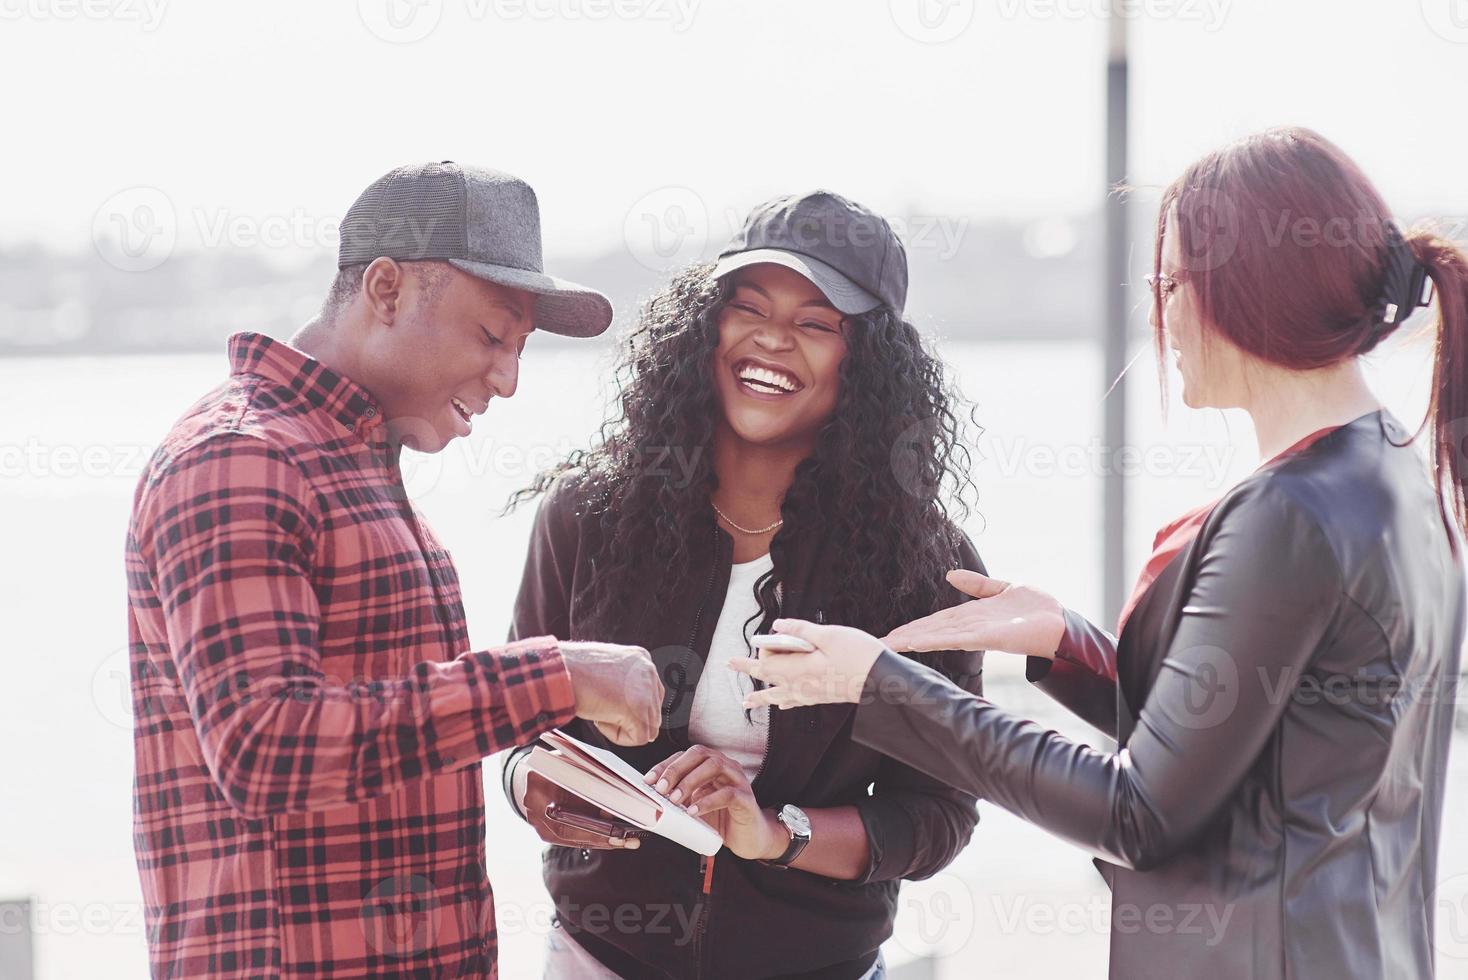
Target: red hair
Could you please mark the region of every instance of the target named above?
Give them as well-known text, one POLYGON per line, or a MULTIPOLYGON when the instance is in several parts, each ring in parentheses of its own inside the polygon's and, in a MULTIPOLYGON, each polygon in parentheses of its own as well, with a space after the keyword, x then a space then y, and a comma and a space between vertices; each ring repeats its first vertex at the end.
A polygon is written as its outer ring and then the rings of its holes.
MULTIPOLYGON (((1267 130, 1213 152, 1192 164, 1164 193, 1158 215, 1154 267, 1159 274, 1168 217, 1174 218, 1183 262, 1178 275, 1193 292, 1206 324, 1243 350, 1267 362, 1295 370, 1322 368, 1370 351, 1396 328, 1383 322, 1381 301, 1395 225, 1382 197, 1353 161, 1331 142, 1309 129, 1293 127, 1267 130)), ((1468 420, 1468 259, 1455 243, 1428 230, 1415 228, 1404 240, 1435 285, 1438 319, 1431 401, 1427 421, 1433 429, 1433 471, 1444 521, 1468 526, 1465 487, 1464 427, 1468 420)), ((1153 292, 1158 363, 1164 362, 1165 342, 1160 291, 1153 292)))

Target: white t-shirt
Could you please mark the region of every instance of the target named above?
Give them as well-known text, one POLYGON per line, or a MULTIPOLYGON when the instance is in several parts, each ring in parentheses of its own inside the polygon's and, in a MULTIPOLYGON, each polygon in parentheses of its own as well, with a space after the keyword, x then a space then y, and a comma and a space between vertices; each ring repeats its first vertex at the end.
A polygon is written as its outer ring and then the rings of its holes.
POLYGON ((746 712, 742 704, 744 697, 755 688, 751 679, 728 668, 728 660, 750 656, 747 639, 759 625, 759 606, 754 591, 755 583, 773 567, 772 558, 767 554, 751 561, 732 565, 728 590, 712 639, 710 651, 694 697, 689 726, 689 741, 719 750, 739 764, 751 782, 763 765, 768 739, 770 708, 764 707, 746 712))

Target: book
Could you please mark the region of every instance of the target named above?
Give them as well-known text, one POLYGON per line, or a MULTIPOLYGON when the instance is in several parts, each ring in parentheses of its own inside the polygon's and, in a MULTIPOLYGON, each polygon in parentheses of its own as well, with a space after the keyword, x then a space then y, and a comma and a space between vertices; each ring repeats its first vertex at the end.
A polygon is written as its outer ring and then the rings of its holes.
POLYGON ((579 740, 557 729, 541 735, 544 746, 535 746, 524 764, 532 771, 583 800, 607 811, 623 821, 666 838, 705 856, 715 855, 723 844, 722 838, 709 824, 687 813, 683 808, 643 781, 643 775, 614 753, 579 740))

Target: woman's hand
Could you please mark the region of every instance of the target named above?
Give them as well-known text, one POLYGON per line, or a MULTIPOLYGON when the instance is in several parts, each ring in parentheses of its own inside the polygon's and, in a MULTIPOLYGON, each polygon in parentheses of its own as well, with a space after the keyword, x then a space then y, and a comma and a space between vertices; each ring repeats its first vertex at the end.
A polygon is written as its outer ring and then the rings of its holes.
POLYGON ((789 846, 789 834, 772 813, 760 809, 742 767, 723 753, 703 745, 695 745, 684 751, 676 753, 652 768, 644 777, 645 781, 686 809, 689 814, 701 818, 720 834, 726 846, 739 857, 752 860, 770 860, 780 857, 789 846))
POLYGON ((1064 635, 1064 609, 1058 601, 1046 593, 1024 585, 1015 585, 968 570, 954 570, 947 575, 948 582, 975 599, 911 622, 895 629, 883 641, 897 652, 926 652, 950 650, 994 650, 1052 659, 1064 635))
POLYGON ((800 620, 782 619, 772 624, 775 631, 805 639, 817 648, 812 653, 789 653, 763 652, 758 659, 736 658, 729 661, 730 668, 758 679, 768 686, 747 696, 743 704, 748 708, 769 705, 782 708, 825 703, 857 703, 870 669, 884 649, 883 642, 860 630, 851 627, 815 624, 800 620))

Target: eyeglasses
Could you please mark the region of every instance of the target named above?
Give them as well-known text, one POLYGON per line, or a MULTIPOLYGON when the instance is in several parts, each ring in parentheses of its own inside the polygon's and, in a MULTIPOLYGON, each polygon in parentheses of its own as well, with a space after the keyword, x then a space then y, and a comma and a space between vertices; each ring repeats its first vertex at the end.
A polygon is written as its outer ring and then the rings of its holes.
POLYGON ((1185 280, 1185 276, 1180 274, 1176 276, 1165 274, 1149 274, 1144 278, 1147 284, 1161 300, 1166 300, 1185 280))

